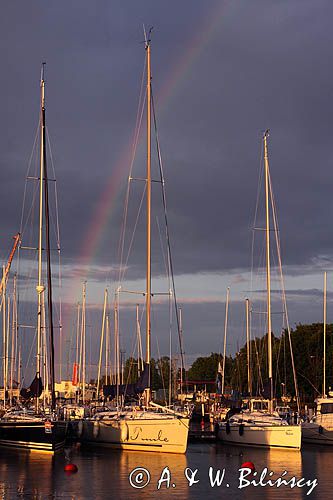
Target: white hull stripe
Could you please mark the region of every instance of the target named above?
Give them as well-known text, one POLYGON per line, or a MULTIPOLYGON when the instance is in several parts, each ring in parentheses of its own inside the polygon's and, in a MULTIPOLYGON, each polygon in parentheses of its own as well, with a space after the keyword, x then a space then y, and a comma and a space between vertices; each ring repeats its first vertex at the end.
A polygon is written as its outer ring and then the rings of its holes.
POLYGON ((52 451, 54 449, 59 449, 63 447, 65 442, 65 441, 58 443, 57 443, 53 445, 53 443, 45 443, 31 442, 25 441, 5 440, 1 440, 0 438, 0 445, 3 446, 7 446, 19 448, 26 448, 31 449, 52 451))
POLYGON ((18 429, 27 428, 32 429, 43 428, 44 430, 45 426, 43 425, 39 425, 41 424, 36 425, 32 425, 10 424, 1 424, 0 426, 0 430, 4 428, 7 429, 18 429))

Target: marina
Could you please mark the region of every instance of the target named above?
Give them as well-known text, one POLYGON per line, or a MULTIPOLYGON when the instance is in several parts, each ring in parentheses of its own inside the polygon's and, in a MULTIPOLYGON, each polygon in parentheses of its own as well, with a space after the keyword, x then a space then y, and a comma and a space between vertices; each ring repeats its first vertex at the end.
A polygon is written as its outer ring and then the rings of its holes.
POLYGON ((15 1, 4 8, 1 82, 0 197, 0 498, 136 499, 141 497, 279 499, 330 498, 333 483, 333 262, 331 137, 333 115, 329 106, 333 72, 326 63, 333 40, 327 13, 333 10, 326 0, 316 6, 256 1, 252 4, 213 0, 209 6, 197 0, 173 6, 146 0, 140 5, 83 2, 78 11, 73 3, 20 5, 15 1))

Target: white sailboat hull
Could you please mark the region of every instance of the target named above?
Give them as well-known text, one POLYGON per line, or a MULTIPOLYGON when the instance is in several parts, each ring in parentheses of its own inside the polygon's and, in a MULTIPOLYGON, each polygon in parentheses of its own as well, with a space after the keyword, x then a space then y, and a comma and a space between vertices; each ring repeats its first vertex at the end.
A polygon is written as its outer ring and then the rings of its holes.
POLYGON ((331 426, 320 425, 319 423, 305 422, 307 423, 302 424, 302 441, 306 443, 315 444, 329 445, 333 446, 333 427, 331 426))
POLYGON ((227 432, 227 428, 225 423, 221 423, 218 436, 224 443, 255 447, 276 448, 286 448, 300 450, 301 446, 301 426, 297 425, 244 425, 240 433, 240 424, 230 424, 230 432, 227 432))
POLYGON ((174 453, 186 453, 189 424, 189 418, 165 417, 156 415, 156 417, 144 418, 115 418, 96 420, 93 419, 81 421, 82 425, 77 426, 83 430, 78 432, 80 440, 85 444, 96 446, 102 446, 126 450, 163 452, 174 453))

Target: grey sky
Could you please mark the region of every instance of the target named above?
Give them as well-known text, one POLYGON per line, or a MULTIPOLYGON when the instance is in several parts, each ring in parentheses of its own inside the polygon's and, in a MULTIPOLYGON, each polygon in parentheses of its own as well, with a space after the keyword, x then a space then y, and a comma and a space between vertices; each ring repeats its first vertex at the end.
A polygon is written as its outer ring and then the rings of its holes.
MULTIPOLYGON (((198 306, 189 307, 186 323, 196 341, 193 353, 216 351, 215 337, 220 333, 226 286, 237 276, 248 276, 251 262, 251 229, 256 198, 262 133, 267 127, 272 131, 269 141, 271 172, 280 225, 283 261, 294 290, 321 289, 323 269, 332 270, 332 173, 333 69, 330 63, 333 40, 331 25, 333 6, 329 0, 259 0, 245 1, 199 0, 169 1, 88 1, 28 2, 13 0, 3 5, 0 23, 1 45, 0 114, 1 217, 0 254, 4 259, 19 225, 25 175, 38 120, 40 64, 46 60, 47 120, 58 182, 63 263, 75 274, 75 285, 65 282, 74 303, 79 299, 79 285, 87 276, 87 267, 96 271, 95 279, 101 287, 98 299, 97 284, 93 285, 95 303, 102 302, 103 287, 116 279, 108 270, 117 264, 116 257, 128 164, 120 171, 110 212, 95 252, 84 263, 79 260, 90 233, 98 203, 107 183, 132 141, 144 57, 142 23, 154 27, 152 48, 153 83, 166 181, 174 264, 184 302, 202 298, 200 317, 209 317, 209 342, 201 342, 202 331, 197 322, 198 306)), ((311 308, 301 292, 291 305, 293 322, 320 320, 321 306, 311 308)), ((143 272, 144 228, 139 226, 136 246, 131 259, 132 277, 141 277, 143 272)), ((235 299, 243 300, 250 287, 245 283, 236 287, 235 299)), ((138 174, 144 170, 144 153, 140 147, 135 167, 138 174)), ((234 325, 235 336, 230 350, 235 350, 243 319, 234 325)), ((134 211, 129 214, 129 225, 134 221, 134 211)))

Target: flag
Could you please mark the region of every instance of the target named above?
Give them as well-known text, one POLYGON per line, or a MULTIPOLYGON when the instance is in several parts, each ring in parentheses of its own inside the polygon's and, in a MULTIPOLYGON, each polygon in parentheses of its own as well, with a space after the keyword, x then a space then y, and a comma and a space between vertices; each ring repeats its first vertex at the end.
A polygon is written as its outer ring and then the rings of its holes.
POLYGON ((75 386, 78 384, 78 365, 79 364, 75 363, 73 365, 73 372, 72 381, 72 385, 75 386))

